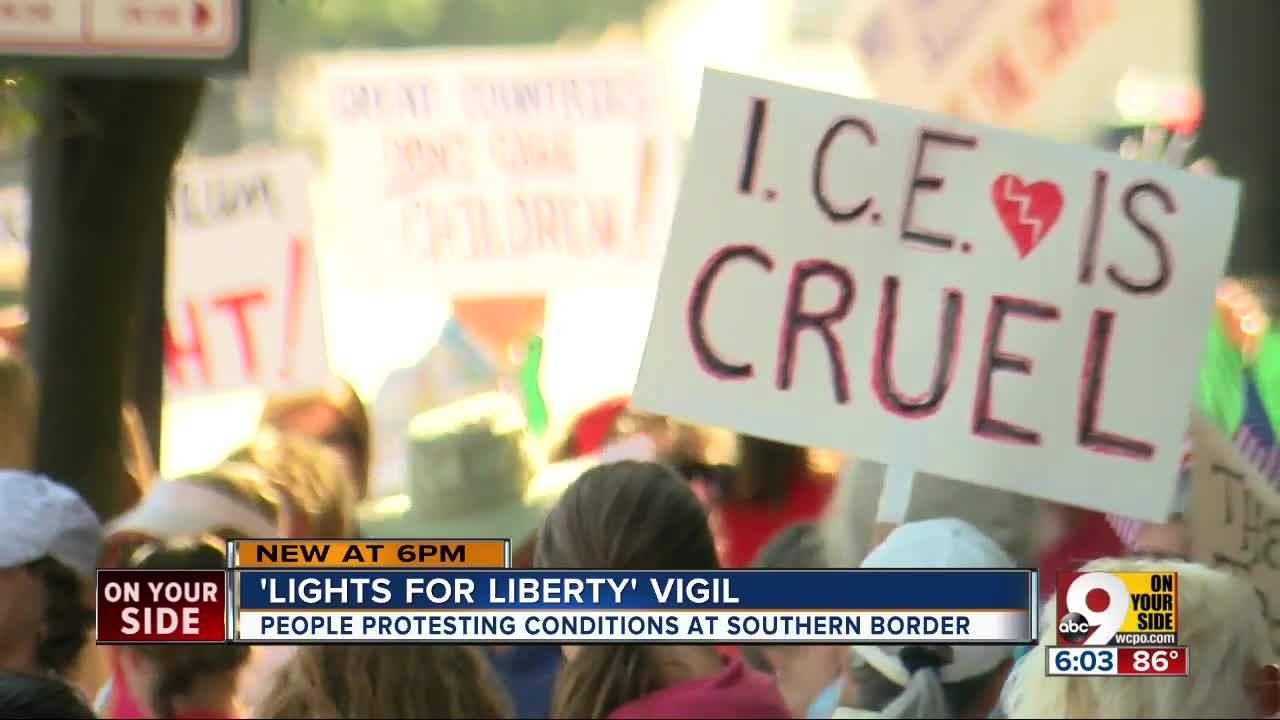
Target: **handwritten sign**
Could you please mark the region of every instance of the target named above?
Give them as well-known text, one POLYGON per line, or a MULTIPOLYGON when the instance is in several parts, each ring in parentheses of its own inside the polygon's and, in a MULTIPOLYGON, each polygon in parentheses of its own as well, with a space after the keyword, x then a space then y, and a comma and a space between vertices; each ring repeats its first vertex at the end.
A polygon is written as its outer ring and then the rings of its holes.
POLYGON ((861 458, 897 462, 913 448, 915 470, 1094 509, 1163 521, 1171 510, 1194 374, 1236 217, 1237 184, 908 110, 710 70, 704 77, 700 110, 633 403, 643 409, 791 443, 839 449, 861 458))
POLYGON ((395 285, 432 288, 454 295, 532 293, 567 287, 609 287, 651 284, 657 276, 675 184, 674 137, 666 125, 663 74, 654 61, 610 55, 517 54, 472 55, 393 55, 328 61, 317 70, 326 118, 336 262, 348 283, 359 286, 395 285))
POLYGON ((1270 630, 1272 647, 1280 654, 1280 497, 1257 470, 1207 419, 1197 413, 1193 419, 1193 471, 1189 519, 1193 560, 1209 566, 1230 569, 1249 578, 1256 586, 1270 630))
POLYGON ((265 153, 222 159, 202 160, 178 165, 171 199, 168 319, 165 337, 167 356, 167 392, 174 397, 224 392, 251 387, 280 390, 320 387, 328 378, 329 370, 314 249, 308 191, 309 166, 303 154, 265 153))
MULTIPOLYGON (((291 153, 261 153, 184 162, 177 165, 170 202, 165 342, 168 400, 247 389, 290 390, 320 387, 330 378, 308 199, 309 165, 304 155, 291 153)), ((0 228, 11 227, 15 240, 26 244, 27 194, 24 187, 0 189, 0 228)))
MULTIPOLYGON (((847 41, 860 59, 880 99, 924 109, 945 111, 966 119, 1010 125, 1025 117, 1029 109, 1053 92, 1053 86, 1099 32, 1115 23, 1118 0, 882 0, 870 14, 850 21, 847 41)), ((1153 9, 1139 2, 1144 14, 1153 9)))

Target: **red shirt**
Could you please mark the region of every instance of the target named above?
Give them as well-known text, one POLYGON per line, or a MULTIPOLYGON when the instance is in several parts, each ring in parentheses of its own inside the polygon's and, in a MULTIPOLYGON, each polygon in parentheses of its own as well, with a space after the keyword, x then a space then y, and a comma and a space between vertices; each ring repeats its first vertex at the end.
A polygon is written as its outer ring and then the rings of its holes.
POLYGON ((1074 527, 1053 545, 1041 552, 1037 563, 1040 573, 1040 583, 1041 601, 1045 600, 1056 591, 1057 572, 1076 571, 1084 564, 1100 558, 1124 556, 1127 550, 1103 514, 1095 511, 1077 510, 1074 527))
POLYGON ((624 704, 608 713, 609 720, 654 719, 704 719, 719 718, 764 719, 789 718, 791 714, 771 677, 747 668, 740 660, 727 661, 719 673, 656 691, 624 704))
POLYGON ((727 568, 743 568, 749 566, 757 553, 777 532, 796 522, 817 518, 823 511, 831 493, 832 481, 820 476, 806 475, 793 480, 788 494, 781 505, 765 505, 728 501, 720 506, 717 513, 719 530, 723 537, 723 550, 722 565, 727 568))

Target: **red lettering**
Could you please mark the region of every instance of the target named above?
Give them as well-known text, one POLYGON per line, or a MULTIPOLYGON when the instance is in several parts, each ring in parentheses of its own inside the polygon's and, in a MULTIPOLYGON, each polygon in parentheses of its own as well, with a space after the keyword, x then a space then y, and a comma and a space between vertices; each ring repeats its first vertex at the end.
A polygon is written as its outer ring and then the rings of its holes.
POLYGON ((1059 310, 1055 306, 1023 298, 995 296, 988 316, 972 416, 971 430, 975 435, 994 440, 1024 445, 1038 445, 1041 439, 1039 432, 992 417, 992 381, 994 373, 1001 370, 1030 376, 1034 363, 1030 358, 1005 352, 1000 348, 1006 318, 1010 316, 1022 317, 1037 322, 1055 321, 1059 319, 1059 310))
POLYGON ((1109 310, 1095 310, 1091 320, 1081 379, 1080 399, 1077 416, 1078 446, 1095 452, 1140 460, 1150 460, 1154 455, 1154 447, 1151 443, 1098 429, 1098 420, 1104 387, 1106 361, 1116 313, 1109 310))
POLYGON ((394 195, 413 190, 432 180, 446 180, 467 181, 474 177, 469 139, 464 133, 447 131, 435 136, 417 136, 388 139, 384 145, 384 158, 390 168, 387 190, 387 195, 394 195))
POLYGON ((255 290, 224 294, 211 300, 214 308, 229 313, 236 329, 244 373, 250 380, 258 377, 258 362, 253 332, 249 322, 248 311, 251 306, 265 304, 267 296, 264 290, 255 290))
POLYGON ((970 150, 976 149, 978 142, 976 136, 962 135, 930 128, 922 128, 917 137, 914 169, 907 189, 900 227, 900 238, 905 241, 914 243, 928 250, 943 251, 950 250, 954 243, 953 236, 917 227, 913 223, 913 212, 915 205, 917 191, 938 192, 944 187, 944 179, 937 176, 922 174, 928 145, 934 143, 970 150))
POLYGON ((774 265, 772 258, 756 246, 748 245, 730 245, 721 249, 711 256, 699 271, 689 298, 686 314, 687 331, 695 357, 704 371, 720 380, 741 380, 753 377, 754 372, 752 363, 735 364, 725 360, 713 350, 707 338, 705 324, 706 309, 713 285, 720 271, 732 261, 745 260, 763 268, 767 272, 771 272, 774 265))
POLYGON ((172 318, 166 318, 163 335, 163 342, 167 368, 170 381, 179 386, 185 385, 187 381, 184 369, 187 360, 194 359, 203 382, 209 384, 212 378, 204 340, 204 335, 199 310, 195 302, 188 300, 183 303, 190 331, 190 339, 184 346, 176 339, 172 324, 172 318))
POLYGON ((797 340, 801 332, 808 330, 816 331, 823 341, 827 350, 835 399, 840 404, 848 403, 850 397, 849 384, 841 343, 832 330, 831 325, 844 319, 851 310, 855 295, 854 281, 850 272, 844 267, 826 260, 814 259, 799 262, 795 265, 790 279, 778 353, 776 383, 779 390, 788 390, 792 383, 797 340), (838 288, 838 299, 829 309, 816 312, 804 309, 804 300, 807 283, 812 279, 820 276, 830 278, 838 288))
POLYGON ((882 407, 889 412, 904 418, 913 419, 931 416, 939 410, 953 379, 958 356, 963 308, 963 292, 953 289, 944 290, 944 302, 938 330, 939 342, 931 384, 925 392, 912 396, 907 395, 898 389, 893 379, 892 366, 898 308, 899 277, 890 275, 884 279, 872 361, 872 387, 882 407))
POLYGON ((552 130, 526 129, 495 129, 491 131, 489 147, 495 165, 511 176, 573 174, 577 166, 572 132, 564 128, 552 130))
POLYGON ((812 193, 819 208, 830 221, 836 223, 846 223, 855 220, 871 207, 872 198, 868 197, 858 204, 843 210, 837 208, 828 197, 825 185, 825 171, 827 156, 835 139, 846 129, 855 129, 863 135, 869 146, 874 147, 877 143, 877 137, 871 125, 859 117, 847 116, 838 120, 828 128, 822 137, 816 152, 812 168, 812 193))

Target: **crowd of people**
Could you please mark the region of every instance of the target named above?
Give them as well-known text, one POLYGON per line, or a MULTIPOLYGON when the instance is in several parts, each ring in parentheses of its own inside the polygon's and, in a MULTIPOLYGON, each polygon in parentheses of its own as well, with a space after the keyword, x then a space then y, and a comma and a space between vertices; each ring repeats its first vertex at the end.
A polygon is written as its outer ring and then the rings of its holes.
MULTIPOLYGON (((904 520, 893 526, 876 522, 884 466, 638 411, 623 397, 605 399, 542 436, 531 428, 528 394, 485 373, 466 375, 447 393, 424 393, 418 376, 455 373, 458 356, 464 367, 543 323, 541 299, 512 304, 459 303, 435 353, 418 368, 392 376, 375 406, 393 409, 375 416, 350 384, 339 379, 321 390, 268 398, 252 438, 211 467, 182 477, 159 479, 148 437, 135 407, 121 407, 124 451, 133 506, 118 517, 101 519, 73 489, 32 470, 38 380, 23 353, 21 315, 0 307, 0 644, 0 718, 1069 718, 1268 717, 1280 712, 1280 677, 1257 593, 1248 579, 1189 560, 1188 503, 1166 523, 1147 523, 928 475, 917 476, 904 520), (221 569, 228 538, 511 538, 518 569, 709 570, 720 568, 1038 568, 1045 608, 1054 608, 1058 570, 1177 571, 1180 640, 1196 659, 1183 678, 1046 677, 1045 646, 620 645, 475 647, 456 645, 150 645, 101 647, 93 643, 96 568, 221 569), (472 316, 508 312, 509 329, 490 339, 465 337, 472 316)), ((1220 293, 1196 404, 1265 475, 1280 485, 1280 452, 1277 448, 1280 332, 1269 327, 1260 295, 1231 280, 1220 293)), ((1054 637, 1056 612, 1044 610, 1041 638, 1054 637)))
MULTIPOLYGON (((0 465, 0 716, 36 718, 409 718, 727 718, 838 717, 933 718, 1267 717, 1278 709, 1280 685, 1257 596, 1247 580, 1188 561, 1181 517, 1165 525, 1144 524, 931 476, 919 477, 905 521, 894 528, 875 524, 875 500, 883 480, 875 463, 840 462, 825 453, 634 411, 623 397, 604 400, 541 441, 530 434, 518 399, 501 392, 481 392, 414 417, 407 428, 407 476, 401 494, 370 499, 373 437, 365 407, 350 385, 339 381, 319 392, 269 398, 254 437, 211 468, 184 477, 156 479, 145 434, 132 408, 124 408, 125 446, 140 501, 105 525, 73 490, 30 471, 36 380, 17 342, 0 344, 0 465), (1190 675, 1176 678, 1045 677, 1044 646, 714 646, 627 645, 475 647, 439 645, 243 646, 98 646, 93 643, 95 568, 225 568, 225 540, 248 537, 512 537, 516 567, 693 570, 745 567, 988 568, 1038 567, 1049 604, 1055 570, 1178 571, 1179 637, 1197 656, 1190 675)), ((1250 444, 1269 423, 1249 425, 1248 392, 1238 426, 1253 427, 1250 444)), ((1223 312, 1215 331, 1230 335, 1239 312, 1223 312)), ((1222 295, 1224 309, 1244 307, 1235 285, 1222 295)), ((1053 612, 1045 611, 1042 637, 1053 637, 1053 612)))

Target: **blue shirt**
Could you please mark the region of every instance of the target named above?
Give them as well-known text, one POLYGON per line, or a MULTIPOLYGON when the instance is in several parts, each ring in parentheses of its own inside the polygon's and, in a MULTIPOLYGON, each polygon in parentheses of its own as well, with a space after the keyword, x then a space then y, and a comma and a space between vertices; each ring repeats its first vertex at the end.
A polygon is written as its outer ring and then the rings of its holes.
POLYGON ((490 650, 488 654, 502 682, 513 702, 515 715, 518 720, 541 720, 550 718, 551 699, 556 675, 563 661, 559 646, 531 645, 510 646, 501 653, 490 650))

